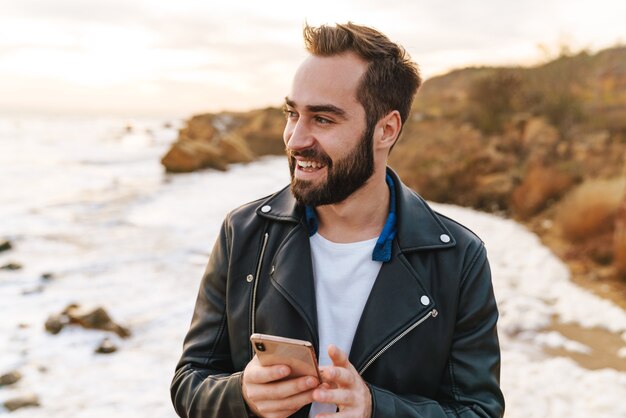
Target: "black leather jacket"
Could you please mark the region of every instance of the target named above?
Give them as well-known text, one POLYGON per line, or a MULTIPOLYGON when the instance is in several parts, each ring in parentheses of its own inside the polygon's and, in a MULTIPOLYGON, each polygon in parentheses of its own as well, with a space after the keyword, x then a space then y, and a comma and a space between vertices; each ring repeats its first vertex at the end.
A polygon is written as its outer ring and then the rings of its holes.
MULTIPOLYGON (((369 386, 372 394, 372 417, 499 417, 503 415, 504 401, 499 385, 500 354, 496 326, 498 316, 485 249, 481 240, 463 226, 431 210, 425 201, 408 188, 389 170, 395 182, 398 228, 390 261, 383 264, 360 319, 349 358, 369 386)), ((225 220, 202 280, 191 324, 171 387, 173 404, 180 417, 248 417, 241 390, 241 373, 253 355, 249 335, 256 332, 309 340, 318 349, 316 306, 308 233, 302 208, 297 205, 289 189, 285 188, 272 196, 245 205, 231 212, 225 220)), ((294 415, 306 418, 309 406, 294 415)))

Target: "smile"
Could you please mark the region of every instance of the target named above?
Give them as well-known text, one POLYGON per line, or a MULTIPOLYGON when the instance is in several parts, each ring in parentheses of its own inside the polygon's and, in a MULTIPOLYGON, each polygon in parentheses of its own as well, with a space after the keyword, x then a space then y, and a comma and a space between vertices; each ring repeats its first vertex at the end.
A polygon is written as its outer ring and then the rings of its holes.
POLYGON ((319 162, 308 160, 297 160, 297 164, 299 168, 304 169, 319 169, 325 167, 325 164, 319 162))

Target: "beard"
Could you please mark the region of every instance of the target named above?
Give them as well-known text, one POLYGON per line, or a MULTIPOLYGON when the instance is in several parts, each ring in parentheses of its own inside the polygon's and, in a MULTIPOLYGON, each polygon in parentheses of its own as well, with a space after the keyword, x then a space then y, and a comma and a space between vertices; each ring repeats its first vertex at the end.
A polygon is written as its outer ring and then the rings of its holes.
POLYGON ((294 152, 287 150, 291 179, 291 191, 299 204, 313 207, 332 204, 340 203, 364 185, 374 173, 373 136, 375 124, 368 124, 364 133, 354 148, 346 157, 333 161, 324 151, 313 148, 294 152), (325 164, 327 171, 326 181, 316 185, 313 181, 297 179, 294 175, 296 164, 295 156, 300 156, 325 164))

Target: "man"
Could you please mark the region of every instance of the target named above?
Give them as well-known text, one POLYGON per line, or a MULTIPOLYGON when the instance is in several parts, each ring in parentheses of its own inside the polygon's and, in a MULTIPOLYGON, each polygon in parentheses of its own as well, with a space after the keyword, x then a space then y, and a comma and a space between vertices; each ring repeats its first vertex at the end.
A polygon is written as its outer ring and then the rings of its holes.
POLYGON ((311 416, 366 417, 500 417, 505 405, 498 383, 500 358, 496 328, 497 312, 484 245, 471 231, 432 210, 387 167, 387 157, 407 119, 420 78, 416 67, 401 48, 373 29, 350 24, 304 28, 305 45, 310 54, 297 71, 284 107, 287 119, 284 136, 291 174, 291 187, 237 209, 227 215, 203 278, 190 328, 171 388, 174 406, 181 417, 311 416), (286 365, 261 366, 248 340, 255 332, 312 341, 319 358, 322 382, 310 375, 291 379, 286 365))

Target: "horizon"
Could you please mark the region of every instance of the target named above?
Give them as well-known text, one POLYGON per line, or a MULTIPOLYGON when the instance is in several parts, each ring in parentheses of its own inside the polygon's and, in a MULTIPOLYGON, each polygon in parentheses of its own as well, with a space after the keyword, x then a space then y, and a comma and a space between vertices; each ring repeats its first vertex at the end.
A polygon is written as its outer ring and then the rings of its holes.
POLYGON ((198 1, 188 0, 174 4, 163 1, 133 0, 114 0, 105 4, 87 4, 79 0, 61 0, 52 5, 44 0, 25 0, 18 3, 6 3, 0 22, 0 114, 5 115, 57 115, 129 117, 185 117, 208 112, 241 111, 280 105, 298 65, 305 55, 300 32, 305 21, 313 25, 349 21, 375 27, 403 46, 418 64, 425 80, 459 69, 478 66, 533 66, 549 61, 565 49, 573 53, 586 50, 592 53, 625 44, 626 30, 619 17, 626 15, 626 3, 607 0, 590 1, 530 0, 524 4, 502 4, 496 0, 483 1, 477 8, 472 3, 428 0, 415 4, 409 0, 331 2, 324 0, 313 5, 282 7, 278 2, 229 4, 216 8, 198 1), (245 25, 233 25, 238 20, 245 25))

